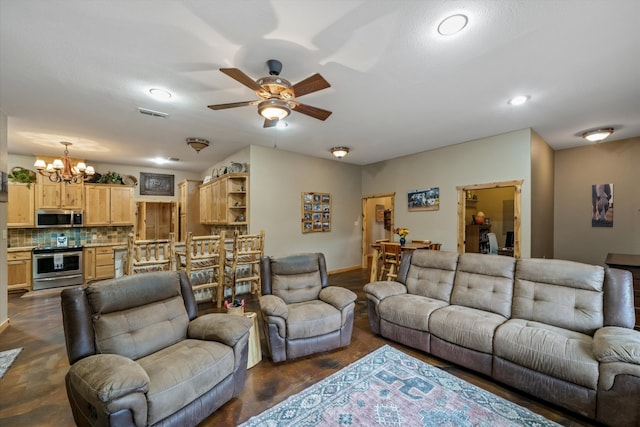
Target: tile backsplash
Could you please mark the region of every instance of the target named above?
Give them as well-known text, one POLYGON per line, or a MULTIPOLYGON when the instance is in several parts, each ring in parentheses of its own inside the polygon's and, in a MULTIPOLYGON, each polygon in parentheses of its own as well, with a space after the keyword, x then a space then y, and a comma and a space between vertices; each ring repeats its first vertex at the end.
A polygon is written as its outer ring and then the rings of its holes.
POLYGON ((8 229, 8 247, 15 247, 35 246, 39 247, 46 246, 56 246, 56 242, 58 237, 63 235, 67 237, 67 242, 69 246, 101 243, 125 243, 129 234, 133 232, 133 226, 121 226, 119 227, 95 227, 73 228, 45 228, 23 229, 8 229))

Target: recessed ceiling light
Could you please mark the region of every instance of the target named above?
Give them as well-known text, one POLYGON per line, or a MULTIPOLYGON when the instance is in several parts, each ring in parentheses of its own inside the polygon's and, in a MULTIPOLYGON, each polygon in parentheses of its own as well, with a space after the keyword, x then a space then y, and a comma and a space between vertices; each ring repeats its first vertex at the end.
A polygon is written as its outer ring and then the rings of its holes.
POLYGON ((149 90, 150 95, 159 100, 167 100, 171 98, 172 94, 168 91, 167 91, 163 89, 153 88, 149 90))
POLYGON ((468 20, 467 16, 461 14, 458 14, 447 17, 438 25, 438 32, 442 35, 447 36, 455 34, 459 32, 467 26, 468 20))
POLYGON ((523 104, 527 102, 530 98, 530 96, 526 95, 519 95, 512 98, 507 103, 514 106, 518 106, 523 104))
POLYGON ((598 129, 585 132, 581 136, 591 142, 599 142, 607 138, 614 132, 614 128, 602 128, 598 129))

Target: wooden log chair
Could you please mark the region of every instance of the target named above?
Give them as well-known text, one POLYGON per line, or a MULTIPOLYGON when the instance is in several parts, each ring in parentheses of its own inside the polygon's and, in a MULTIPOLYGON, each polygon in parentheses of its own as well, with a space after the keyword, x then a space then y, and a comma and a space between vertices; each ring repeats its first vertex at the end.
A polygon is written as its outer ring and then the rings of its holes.
POLYGON ((223 286, 225 290, 224 294, 230 296, 234 301, 238 292, 238 287, 244 284, 249 284, 249 292, 261 294, 262 290, 262 281, 260 269, 260 260, 264 253, 264 245, 265 233, 263 229, 258 234, 248 234, 242 235, 236 230, 234 233, 234 237, 227 247, 227 255, 225 258, 225 262, 223 286), (231 292, 226 292, 227 287, 231 292))
POLYGON ((397 271, 400 264, 401 256, 401 247, 400 243, 390 242, 381 242, 382 260, 382 268, 381 268, 379 280, 388 280, 393 281, 397 276, 397 271))
POLYGON ((169 239, 151 240, 135 240, 133 234, 129 234, 128 238, 127 263, 126 275, 156 271, 174 271, 175 237, 171 232, 169 239))
POLYGON ((221 307, 223 298, 222 275, 222 270, 226 253, 224 245, 226 236, 224 230, 218 235, 211 235, 193 236, 192 232, 188 233, 185 243, 185 251, 176 252, 176 265, 178 270, 184 270, 190 281, 197 302, 202 302, 215 301, 219 309, 221 307))

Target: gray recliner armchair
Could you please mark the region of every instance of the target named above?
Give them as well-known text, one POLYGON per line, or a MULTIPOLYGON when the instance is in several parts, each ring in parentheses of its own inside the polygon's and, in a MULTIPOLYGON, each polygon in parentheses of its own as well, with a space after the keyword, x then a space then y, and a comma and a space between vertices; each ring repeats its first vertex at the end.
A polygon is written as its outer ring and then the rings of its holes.
POLYGON ((273 362, 285 361, 319 352, 327 351, 346 346, 350 343, 353 328, 356 294, 347 289, 334 286, 327 286, 328 280, 324 255, 319 253, 286 256, 277 258, 269 257, 261 257, 262 295, 259 299, 265 335, 273 362))
POLYGON ((208 314, 197 318, 197 307, 191 287, 184 272, 163 271, 126 276, 117 279, 95 282, 85 287, 65 289, 61 295, 63 323, 70 368, 66 376, 66 387, 75 422, 79 426, 195 426, 242 390, 246 379, 249 331, 253 322, 246 317, 223 314, 208 314))

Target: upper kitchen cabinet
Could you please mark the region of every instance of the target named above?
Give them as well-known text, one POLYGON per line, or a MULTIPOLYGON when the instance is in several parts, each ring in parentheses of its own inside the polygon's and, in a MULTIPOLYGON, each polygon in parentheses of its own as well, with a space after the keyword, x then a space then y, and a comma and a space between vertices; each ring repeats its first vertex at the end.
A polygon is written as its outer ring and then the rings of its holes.
POLYGON ((18 227, 23 228, 34 227, 35 223, 34 195, 35 191, 34 184, 15 183, 9 182, 8 187, 7 220, 7 226, 13 228, 18 227))
POLYGON ((177 202, 169 202, 139 201, 137 204, 137 213, 136 240, 148 240, 169 239, 171 233, 177 234, 178 229, 177 206, 177 202))
POLYGON ((53 209, 58 208, 83 210, 83 202, 84 184, 56 183, 45 180, 42 181, 35 184, 36 192, 36 209, 53 209))
POLYGON ((248 222, 248 174, 244 173, 230 173, 209 182, 200 186, 200 222, 204 224, 237 225, 246 225, 248 222))
POLYGON ((85 184, 85 199, 84 222, 84 226, 121 225, 134 225, 135 219, 134 187, 130 186, 98 184, 85 184))

